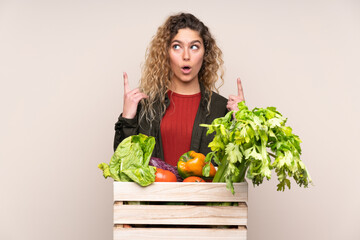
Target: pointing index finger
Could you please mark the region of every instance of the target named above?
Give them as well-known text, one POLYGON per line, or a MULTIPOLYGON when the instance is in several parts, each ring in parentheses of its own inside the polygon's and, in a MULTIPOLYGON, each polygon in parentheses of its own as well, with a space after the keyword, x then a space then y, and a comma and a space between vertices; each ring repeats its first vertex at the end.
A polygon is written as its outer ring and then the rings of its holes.
POLYGON ((240 96, 244 101, 244 95, 242 86, 240 78, 237 78, 237 84, 238 92, 238 96, 240 96))
POLYGON ((124 91, 125 93, 129 92, 129 90, 128 77, 126 72, 123 73, 124 85, 124 91))

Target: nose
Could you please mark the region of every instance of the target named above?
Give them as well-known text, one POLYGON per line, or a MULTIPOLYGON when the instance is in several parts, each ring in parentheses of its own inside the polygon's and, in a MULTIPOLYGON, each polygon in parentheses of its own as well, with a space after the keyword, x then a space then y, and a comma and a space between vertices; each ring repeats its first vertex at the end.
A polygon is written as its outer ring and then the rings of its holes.
POLYGON ((183 54, 183 60, 186 60, 184 61, 189 60, 190 60, 190 52, 189 48, 185 48, 183 54))

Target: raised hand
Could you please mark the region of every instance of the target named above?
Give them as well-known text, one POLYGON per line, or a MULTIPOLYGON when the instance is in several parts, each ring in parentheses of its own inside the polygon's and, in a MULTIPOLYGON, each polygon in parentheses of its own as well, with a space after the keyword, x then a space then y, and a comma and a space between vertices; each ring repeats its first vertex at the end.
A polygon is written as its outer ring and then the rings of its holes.
POLYGON ((245 100, 242 86, 240 78, 237 78, 237 84, 238 94, 236 95, 230 95, 227 104, 227 109, 230 111, 235 110, 233 111, 238 111, 238 103, 245 100))
POLYGON ((127 73, 125 72, 123 73, 124 83, 124 95, 123 110, 122 117, 130 119, 133 119, 136 115, 137 108, 139 103, 141 99, 147 98, 148 96, 140 91, 139 88, 138 88, 131 90, 129 89, 128 78, 127 73))

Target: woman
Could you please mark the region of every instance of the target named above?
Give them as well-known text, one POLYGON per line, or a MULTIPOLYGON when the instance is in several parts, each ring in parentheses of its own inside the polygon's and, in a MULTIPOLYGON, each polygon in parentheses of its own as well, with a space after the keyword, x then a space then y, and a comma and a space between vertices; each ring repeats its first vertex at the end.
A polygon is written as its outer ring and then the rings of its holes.
POLYGON ((218 80, 218 72, 220 72, 220 78, 223 84, 222 53, 217 46, 207 27, 201 21, 191 14, 183 13, 168 17, 163 25, 159 27, 157 33, 151 42, 148 50, 140 82, 140 88, 130 90, 128 84, 128 77, 124 72, 124 101, 123 112, 115 125, 114 151, 123 139, 131 135, 141 133, 155 137, 156 143, 153 153, 153 157, 158 157, 175 166, 180 156, 187 151, 192 150, 206 154, 211 150, 207 146, 212 140, 212 136, 206 136, 207 129, 200 127, 201 123, 210 123, 216 118, 224 116, 228 110, 237 110, 237 103, 244 100, 240 79, 237 80, 238 88, 238 96, 233 95, 226 99, 213 91, 219 92, 215 85, 218 80))

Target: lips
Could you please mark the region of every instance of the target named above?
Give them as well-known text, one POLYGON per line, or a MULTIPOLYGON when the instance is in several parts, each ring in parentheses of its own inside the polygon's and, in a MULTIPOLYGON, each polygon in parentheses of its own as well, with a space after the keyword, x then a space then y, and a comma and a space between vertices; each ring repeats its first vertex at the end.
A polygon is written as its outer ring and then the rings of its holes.
POLYGON ((191 67, 189 66, 184 66, 180 68, 182 69, 180 70, 184 73, 182 74, 189 74, 191 71, 191 67))

